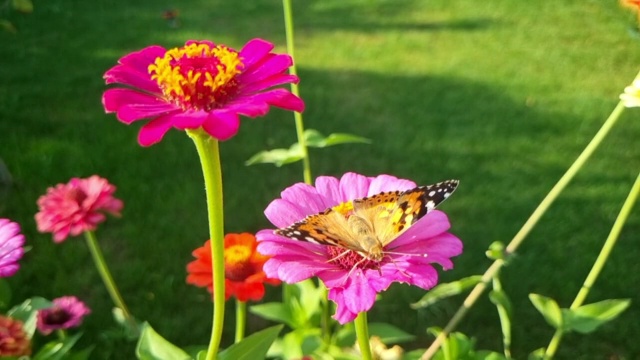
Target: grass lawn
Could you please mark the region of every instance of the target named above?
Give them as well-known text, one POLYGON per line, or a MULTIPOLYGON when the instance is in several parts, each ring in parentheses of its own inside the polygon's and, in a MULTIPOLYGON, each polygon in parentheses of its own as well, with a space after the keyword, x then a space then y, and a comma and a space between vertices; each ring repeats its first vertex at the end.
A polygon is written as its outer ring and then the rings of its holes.
MULTIPOLYGON (((454 177, 462 181, 455 195, 442 207, 450 216, 454 232, 465 242, 465 252, 441 278, 451 280, 483 272, 489 264, 483 253, 493 240, 509 241, 546 194, 582 150, 617 103, 617 96, 639 71, 640 42, 627 34, 632 18, 612 0, 525 1, 309 0, 294 2, 296 29, 296 62, 299 69, 306 125, 324 133, 349 132, 373 139, 373 145, 347 145, 311 152, 313 173, 339 176, 348 170, 373 175, 385 172, 426 184, 454 177)), ((252 37, 268 38, 282 51, 285 45, 281 6, 279 1, 257 0, 243 2, 214 0, 179 3, 181 27, 172 29, 161 16, 165 9, 176 7, 179 2, 142 0, 132 2, 50 0, 36 3, 33 15, 9 14, 19 33, 0 33, 0 154, 14 178, 13 186, 0 199, 0 216, 20 222, 32 250, 23 258, 21 270, 10 279, 15 303, 34 294, 52 298, 72 293, 87 301, 93 311, 85 325, 84 345, 96 342, 95 359, 133 358, 133 344, 99 335, 100 330, 115 328, 109 311, 111 304, 81 237, 54 246, 49 235, 35 231, 36 200, 50 185, 98 173, 118 186, 117 196, 126 202, 122 219, 109 219, 96 233, 131 311, 179 346, 208 343, 212 307, 205 291, 185 285, 185 264, 192 260, 191 251, 206 241, 207 229, 202 177, 194 146, 184 133, 172 130, 161 143, 144 149, 135 142, 139 125, 126 126, 103 112, 100 99, 105 87, 101 75, 126 53, 156 43, 170 48, 190 39, 207 39, 239 48, 252 37)), ((594 156, 549 211, 502 274, 503 285, 513 301, 514 357, 523 359, 530 351, 547 345, 553 331, 531 305, 526 295, 533 292, 554 298, 568 308, 588 272, 640 167, 638 110, 628 110, 594 156)), ((259 150, 289 146, 296 139, 292 115, 273 109, 266 119, 244 119, 239 135, 221 145, 225 191, 226 232, 255 231, 269 226, 262 210, 285 187, 302 179, 299 164, 276 169, 269 165, 245 167, 242 163, 259 150)), ((571 335, 564 337, 558 359, 634 359, 640 357, 640 293, 639 210, 635 210, 587 302, 613 298, 632 298, 632 305, 621 317, 588 336, 571 335)), ((372 321, 387 321, 419 335, 422 348, 430 342, 424 328, 444 325, 463 300, 459 297, 417 313, 407 307, 424 292, 398 285, 385 293, 368 318, 372 321)), ((461 324, 460 330, 476 337, 479 348, 502 349, 497 313, 485 297, 461 324)), ((268 325, 264 321, 250 317, 249 331, 268 325)), ((228 325, 224 346, 232 341, 233 327, 228 325)))

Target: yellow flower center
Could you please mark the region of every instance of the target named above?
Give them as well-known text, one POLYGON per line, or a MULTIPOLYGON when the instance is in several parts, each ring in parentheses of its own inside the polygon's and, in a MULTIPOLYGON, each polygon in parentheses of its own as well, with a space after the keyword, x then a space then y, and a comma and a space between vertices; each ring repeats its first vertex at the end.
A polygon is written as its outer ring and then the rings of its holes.
POLYGON ((254 273, 253 265, 249 262, 252 254, 252 249, 243 245, 234 245, 224 249, 225 275, 226 278, 233 281, 242 281, 254 273))
POLYGON ((352 212, 353 210, 353 203, 350 201, 346 201, 348 202, 343 202, 333 207, 332 209, 346 216, 352 212))
POLYGON ((222 105, 237 94, 238 84, 234 77, 241 72, 243 66, 239 53, 232 49, 220 45, 213 47, 206 43, 192 43, 179 48, 174 48, 167 51, 163 57, 158 57, 153 64, 149 65, 148 70, 152 80, 156 81, 166 98, 171 102, 185 110, 189 109, 209 111, 222 105))

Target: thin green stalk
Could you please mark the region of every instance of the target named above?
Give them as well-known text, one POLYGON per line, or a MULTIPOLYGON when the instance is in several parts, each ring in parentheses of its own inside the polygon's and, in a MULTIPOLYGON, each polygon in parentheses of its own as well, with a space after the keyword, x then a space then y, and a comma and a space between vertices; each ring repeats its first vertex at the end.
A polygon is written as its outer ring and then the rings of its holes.
MULTIPOLYGON (((640 193, 640 174, 639 174, 627 198, 624 203, 616 220, 594 264, 577 295, 569 309, 575 309, 581 306, 584 302, 600 273, 607 261, 609 256, 615 245, 633 207, 637 200, 640 193)), ((545 358, 549 359, 553 358, 561 340, 563 332, 558 329, 554 334, 546 351, 545 358)))
POLYGON ((369 338, 368 326, 367 321, 367 312, 360 312, 354 321, 355 325, 356 336, 360 350, 361 355, 361 359, 366 360, 372 360, 371 348, 369 338))
POLYGON ((87 245, 91 254, 95 265, 112 300, 115 305, 122 310, 123 315, 134 331, 137 333, 138 328, 136 322, 125 303, 109 270, 101 250, 94 232, 92 231, 86 231, 84 233, 87 245))
POLYGON ((212 258, 213 288, 213 319, 211 336, 207 353, 206 360, 216 359, 222 335, 223 327, 225 304, 224 252, 224 228, 223 205, 222 177, 218 141, 201 130, 187 130, 187 134, 194 141, 200 160, 204 177, 207 207, 212 258))
MULTIPOLYGON (((581 168, 593 153, 617 121, 625 108, 622 102, 619 102, 603 125, 583 151, 537 207, 529 218, 507 246, 505 250, 507 254, 514 253, 547 210, 581 168)), ((476 285, 443 330, 437 337, 421 358, 421 360, 428 360, 434 355, 443 341, 448 335, 453 330, 479 298, 497 273, 504 264, 503 260, 497 258, 485 272, 482 277, 481 282, 476 285)))
MULTIPOLYGON (((501 304, 496 302, 496 306, 499 316, 502 330, 503 338, 503 350, 506 359, 512 359, 511 354, 510 348, 511 344, 511 325, 508 310, 501 304)), ((493 290, 496 292, 502 292, 502 287, 501 282, 497 274, 492 281, 493 290)))
MULTIPOLYGON (((312 178, 311 169, 308 151, 304 134, 304 126, 302 114, 298 112, 294 112, 294 116, 298 141, 302 153, 303 173, 304 182, 308 184, 312 184, 312 178)), ((291 0, 283 0, 284 16, 287 50, 288 54, 294 59, 294 30, 291 0)), ((291 92, 295 95, 299 97, 299 91, 298 84, 291 83, 291 92)), ((290 75, 297 75, 295 60, 293 64, 289 69, 290 75)))
POLYGON ((246 324, 247 306, 245 301, 236 300, 236 322, 235 343, 240 342, 244 337, 246 324))

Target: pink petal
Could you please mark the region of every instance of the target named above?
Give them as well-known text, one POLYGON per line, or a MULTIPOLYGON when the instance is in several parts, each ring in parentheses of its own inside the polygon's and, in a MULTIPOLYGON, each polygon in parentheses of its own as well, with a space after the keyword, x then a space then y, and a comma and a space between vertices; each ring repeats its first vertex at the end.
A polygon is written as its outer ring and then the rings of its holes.
POLYGON ((105 73, 104 77, 106 84, 118 83, 123 84, 152 93, 162 93, 156 81, 151 80, 149 73, 143 73, 133 70, 129 67, 124 65, 116 65, 105 73))
POLYGON ((370 184, 369 189, 367 196, 370 196, 384 192, 393 191, 397 190, 402 191, 408 190, 416 187, 415 183, 411 181, 403 179, 398 179, 397 177, 383 174, 376 177, 372 180, 370 184))
POLYGON ((145 146, 150 146, 162 140, 167 131, 172 127, 172 115, 167 115, 156 118, 150 121, 141 128, 138 137, 138 141, 140 145, 145 146))
POLYGON ((268 57, 264 62, 259 63, 259 65, 252 68, 245 67, 246 70, 237 76, 238 81, 242 83, 251 83, 258 82, 285 71, 293 64, 292 58, 286 54, 279 54, 268 57))
POLYGON ((167 51, 164 48, 156 45, 153 45, 142 49, 136 52, 130 53, 118 60, 119 63, 125 65, 142 73, 148 73, 148 66, 153 63, 159 57, 163 57, 167 51))
POLYGON ((177 107, 164 101, 164 100, 151 95, 128 89, 116 88, 118 89, 110 89, 106 90, 103 96, 103 105, 106 112, 117 112, 117 116, 120 121, 129 124, 137 120, 153 117, 173 111, 177 110, 177 107))
POLYGON ((297 204, 301 211, 307 214, 315 214, 321 212, 334 205, 330 200, 318 194, 316 189, 312 186, 304 183, 297 183, 284 190, 281 194, 281 198, 294 204, 297 204))
POLYGON ((274 48, 273 44, 267 41, 262 39, 257 38, 251 40, 244 45, 239 54, 246 69, 252 67, 255 63, 260 61, 264 57, 268 55, 270 51, 274 48))
POLYGON ((253 117, 263 116, 267 114, 269 110, 269 106, 266 102, 262 101, 257 101, 252 97, 239 97, 225 105, 225 110, 232 111, 245 116, 255 118, 253 117))
POLYGON ((344 201, 348 201, 362 198, 367 196, 370 183, 370 179, 363 175, 358 174, 350 172, 344 174, 340 180, 340 184, 341 196, 344 201))
POLYGON ((218 110, 210 112, 209 116, 203 125, 203 129, 213 137, 222 141, 229 139, 237 133, 240 124, 238 116, 236 113, 218 110))
POLYGON ((285 228, 300 220, 304 219, 308 214, 298 205, 282 199, 276 199, 271 202, 265 210, 264 213, 268 220, 274 225, 279 228, 285 228))
MULTIPOLYGON (((350 280, 344 290, 344 304, 351 312, 358 313, 370 310, 375 302, 376 292, 369 284, 367 276, 364 275, 360 269, 356 269, 350 277, 350 280)), ((339 307, 342 304, 338 304, 339 307)))
MULTIPOLYGON (((336 311, 333 317, 337 321, 343 325, 355 320, 358 314, 352 312, 345 306, 337 306, 336 311)), ((333 301, 337 304, 344 304, 344 294, 342 289, 334 289, 329 289, 328 295, 328 299, 333 301)))
POLYGON ((175 127, 182 130, 187 129, 196 129, 201 127, 208 117, 209 113, 202 111, 185 111, 187 112, 176 113, 172 118, 174 128, 175 127))
MULTIPOLYGON (((270 105, 282 108, 282 109, 300 112, 303 112, 305 107, 304 103, 301 99, 294 95, 286 89, 279 88, 255 94, 250 96, 251 101, 255 102, 258 101, 262 101, 270 105)), ((244 99, 244 97, 238 97, 238 101, 244 99)))
POLYGON ((331 199, 331 203, 328 207, 334 206, 344 201, 344 199, 340 191, 339 182, 338 178, 327 176, 320 176, 316 178, 315 185, 318 193, 326 198, 331 199))
POLYGON ((290 83, 299 83, 299 79, 296 75, 283 74, 279 74, 268 78, 261 81, 251 83, 246 85, 242 87, 241 92, 247 94, 252 94, 262 90, 266 89, 280 85, 290 83))
POLYGON ((432 210, 401 234, 397 239, 393 241, 389 247, 390 250, 415 242, 418 239, 427 239, 441 234, 445 232, 450 228, 450 224, 446 214, 438 210, 432 210))
POLYGON ((408 267, 403 271, 408 275, 406 282, 412 285, 417 286, 423 289, 428 290, 432 288, 437 284, 438 280, 438 274, 436 270, 432 266, 428 265, 413 265, 408 267))

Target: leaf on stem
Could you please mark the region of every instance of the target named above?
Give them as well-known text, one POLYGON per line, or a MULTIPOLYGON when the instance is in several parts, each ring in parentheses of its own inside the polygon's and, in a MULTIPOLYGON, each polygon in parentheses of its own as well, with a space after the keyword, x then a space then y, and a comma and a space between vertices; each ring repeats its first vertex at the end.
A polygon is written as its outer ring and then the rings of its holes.
POLYGON ((575 309, 563 309, 563 315, 566 329, 575 331, 584 334, 591 333, 600 326, 614 319, 630 306, 630 299, 611 299, 581 306, 575 309))
POLYGON ((283 327, 283 325, 277 325, 257 332, 245 338, 241 341, 231 346, 218 354, 218 360, 243 360, 264 359, 269 348, 276 338, 283 327))
POLYGON ((417 302, 410 305, 413 309, 425 308, 437 302, 438 301, 451 296, 459 294, 479 283, 481 280, 482 276, 478 275, 467 277, 453 282, 440 284, 430 290, 417 302))
POLYGON ((556 301, 550 298, 540 295, 531 293, 529 296, 530 300, 536 308, 543 316, 548 323, 556 329, 561 329, 563 326, 563 317, 562 312, 556 301))
POLYGON ((192 359, 189 355, 181 349, 160 336, 146 321, 142 326, 140 338, 136 347, 136 355, 139 360, 161 360, 168 359, 183 360, 192 359))

